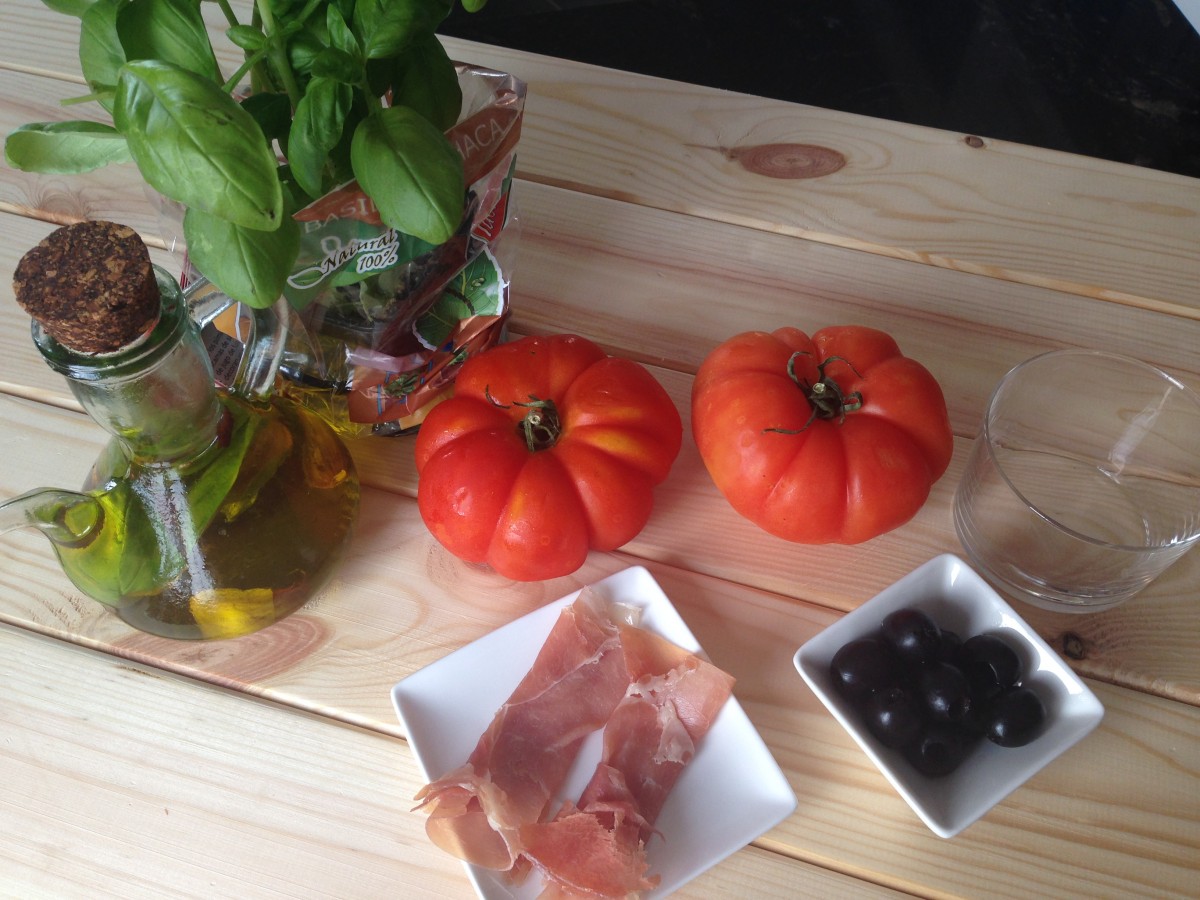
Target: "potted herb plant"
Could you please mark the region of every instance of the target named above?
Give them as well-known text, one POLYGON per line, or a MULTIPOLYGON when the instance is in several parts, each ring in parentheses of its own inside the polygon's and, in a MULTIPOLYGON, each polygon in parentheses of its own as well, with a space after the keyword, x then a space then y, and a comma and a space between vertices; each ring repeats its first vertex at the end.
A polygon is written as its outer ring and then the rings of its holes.
MULTIPOLYGON (((15 168, 44 173, 75 174, 120 161, 133 161, 149 187, 180 207, 188 264, 236 301, 253 308, 270 307, 284 294, 300 313, 318 301, 306 320, 312 347, 298 354, 310 380, 346 389, 353 379, 354 356, 381 355, 386 390, 390 364, 415 349, 396 337, 433 306, 496 231, 494 198, 506 194, 525 91, 516 79, 455 64, 434 33, 456 0, 256 0, 239 18, 232 0, 216 0, 228 39, 245 53, 235 72, 222 72, 200 0, 42 0, 49 8, 80 18, 79 61, 93 101, 107 109, 112 122, 72 121, 27 124, 6 137, 5 160, 15 168), (476 105, 473 133, 487 133, 491 152, 471 161, 478 142, 454 139, 454 126, 463 127, 464 77, 475 72, 499 91, 476 105), (333 353, 325 330, 337 334, 333 353), (390 333, 390 347, 378 342, 390 333)), ((459 0, 468 12, 482 7, 487 0, 459 0)))

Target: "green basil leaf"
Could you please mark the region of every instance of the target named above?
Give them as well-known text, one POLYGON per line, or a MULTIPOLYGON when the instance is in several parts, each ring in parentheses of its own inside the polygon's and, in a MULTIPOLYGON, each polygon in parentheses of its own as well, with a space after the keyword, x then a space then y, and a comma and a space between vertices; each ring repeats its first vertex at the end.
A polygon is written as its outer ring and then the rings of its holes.
POLYGON ((5 144, 5 160, 10 166, 25 171, 32 171, 50 174, 76 174, 96 169, 112 163, 127 162, 132 159, 123 136, 114 127, 101 123, 82 121, 35 123, 22 126, 8 135, 5 144))
POLYGON ((355 6, 353 24, 367 59, 399 55, 416 35, 432 33, 449 12, 452 6, 452 0, 358 0, 355 6))
POLYGON ((326 21, 329 43, 333 47, 342 51, 357 60, 361 58, 362 51, 358 41, 346 22, 341 12, 336 5, 330 5, 326 12, 326 21))
POLYGON ((354 176, 351 160, 351 151, 353 136, 360 122, 364 120, 368 114, 366 106, 355 91, 352 104, 347 113, 340 140, 330 152, 326 167, 328 172, 326 181, 334 186, 353 180, 354 176))
POLYGON ((170 467, 148 467, 142 469, 145 479, 134 492, 137 498, 127 507, 125 537, 128 545, 120 557, 120 585, 123 596, 130 597, 142 593, 156 592, 171 582, 187 564, 185 554, 188 548, 180 544, 181 537, 186 541, 195 541, 201 532, 187 529, 181 534, 177 523, 162 514, 182 492, 182 480, 178 472, 170 467))
POLYGON ((82 17, 93 4, 96 0, 42 0, 43 4, 53 11, 77 17, 82 17))
POLYGON ((393 73, 399 58, 378 59, 367 60, 364 65, 364 71, 366 82, 365 93, 371 97, 385 97, 391 89, 393 78, 393 73))
POLYGON ((394 105, 368 117, 355 129, 351 149, 351 160, 354 173, 364 191, 374 201, 385 224, 434 244, 448 240, 457 230, 463 214, 465 189, 462 159, 445 135, 415 110, 394 105))
POLYGON ((314 78, 322 78, 335 80, 348 84, 356 84, 361 82, 363 75, 362 65, 352 56, 341 50, 334 48, 327 48, 317 56, 312 65, 312 74, 314 78))
POLYGON ((353 90, 348 84, 315 76, 309 83, 304 96, 297 106, 288 137, 288 161, 294 181, 311 197, 317 198, 325 192, 325 173, 331 152, 340 141, 347 115, 353 99, 353 90))
MULTIPOLYGON (((177 576, 185 562, 173 535, 164 533, 164 525, 145 505, 146 501, 133 490, 131 482, 122 479, 108 495, 109 502, 104 504, 108 515, 121 520, 108 522, 102 532, 106 546, 96 548, 95 553, 102 558, 106 556, 117 563, 116 583, 103 585, 112 595, 109 602, 119 606, 138 596, 158 592, 177 576)), ((157 493, 160 498, 168 495, 161 488, 157 493)))
POLYGON ((186 497, 195 533, 198 537, 207 529, 235 485, 248 451, 266 419, 261 416, 249 414, 240 404, 227 404, 226 408, 233 420, 230 442, 195 479, 188 488, 186 497))
POLYGON ((263 488, 270 484, 280 468, 296 450, 296 442, 286 424, 281 419, 266 419, 250 413, 261 424, 255 423, 256 433, 237 472, 237 479, 222 499, 219 510, 220 517, 226 523, 234 521, 254 506, 263 488))
POLYGON ((282 189, 276 172, 277 164, 262 131, 251 115, 214 83, 176 66, 149 59, 126 63, 118 80, 114 122, 125 138, 144 179, 159 192, 191 208, 203 210, 241 227, 268 231, 277 228, 284 217, 282 189))
POLYGON ((486 4, 487 0, 461 0, 462 7, 465 11, 473 13, 482 10, 486 4))
POLYGON ((249 25, 240 24, 229 27, 225 33, 232 43, 241 49, 253 52, 262 48, 266 42, 266 37, 260 29, 249 25))
POLYGON ((408 49, 396 62, 393 85, 392 104, 415 109, 442 131, 449 129, 457 122, 462 103, 462 94, 456 69, 436 35, 430 34, 416 38, 408 49))
POLYGON ((306 31, 295 36, 288 44, 288 61, 290 65, 297 74, 304 75, 310 73, 316 59, 325 48, 323 43, 316 35, 306 31))
MULTIPOLYGON (((128 0, 98 0, 82 15, 79 42, 79 55, 82 74, 93 92, 110 92, 114 90, 121 66, 127 61, 117 33, 117 14, 126 4, 128 0)), ((111 113, 114 103, 110 96, 99 99, 100 104, 111 113)))
POLYGON ((292 111, 288 96, 284 93, 266 91, 250 94, 241 101, 242 108, 248 112, 259 125, 268 143, 276 140, 285 141, 292 122, 292 111))
POLYGON ((151 59, 171 63, 218 83, 223 81, 200 10, 200 4, 194 0, 129 0, 117 15, 117 31, 128 60, 151 59))
POLYGON ((298 224, 288 216, 276 231, 264 231, 240 227, 192 207, 184 215, 184 234, 190 259, 201 273, 232 298, 255 308, 269 307, 282 295, 284 285, 299 252, 300 232, 298 224))

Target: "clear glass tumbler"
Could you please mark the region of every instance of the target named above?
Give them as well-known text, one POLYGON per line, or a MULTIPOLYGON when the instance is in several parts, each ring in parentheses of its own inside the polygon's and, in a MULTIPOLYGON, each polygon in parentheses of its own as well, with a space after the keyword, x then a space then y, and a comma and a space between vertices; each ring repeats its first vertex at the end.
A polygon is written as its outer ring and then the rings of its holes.
POLYGON ((1024 601, 1055 611, 1092 612, 1114 607, 1142 590, 1200 539, 1200 397, 1172 376, 1140 361, 1102 351, 1066 350, 1047 353, 1022 363, 1005 375, 989 400, 979 434, 954 500, 954 524, 967 554, 986 577, 1024 601))

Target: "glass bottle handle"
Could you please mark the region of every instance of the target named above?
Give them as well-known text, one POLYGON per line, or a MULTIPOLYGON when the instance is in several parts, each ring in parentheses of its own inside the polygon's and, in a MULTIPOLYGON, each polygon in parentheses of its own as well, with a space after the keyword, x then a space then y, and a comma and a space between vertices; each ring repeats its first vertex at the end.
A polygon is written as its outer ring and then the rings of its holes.
POLYGON ((253 401, 261 401, 270 397, 287 340, 290 311, 287 300, 281 296, 271 307, 259 309, 249 307, 234 300, 203 278, 199 278, 183 291, 192 317, 199 328, 213 363, 217 382, 232 392, 253 401))

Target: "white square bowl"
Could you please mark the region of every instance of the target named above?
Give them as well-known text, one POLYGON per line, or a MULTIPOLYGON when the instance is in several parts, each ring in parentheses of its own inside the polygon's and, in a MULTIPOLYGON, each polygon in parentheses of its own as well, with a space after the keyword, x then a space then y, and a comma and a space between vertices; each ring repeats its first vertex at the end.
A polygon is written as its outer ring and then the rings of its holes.
POLYGON ((925 823, 935 834, 948 839, 972 824, 1006 796, 1093 730, 1103 717, 1103 707, 1087 686, 1030 626, 966 563, 950 553, 928 561, 806 642, 795 655, 794 663, 803 679, 925 823), (885 747, 874 738, 849 702, 835 690, 829 669, 834 653, 849 641, 874 633, 889 613, 909 606, 925 612, 943 629, 956 632, 962 639, 989 631, 1003 637, 1017 650, 1022 663, 1022 683, 1035 691, 1046 706, 1047 723, 1041 735, 1023 747, 1004 748, 982 738, 961 765, 951 774, 937 778, 922 775, 897 751, 885 747))
MULTIPOLYGON (((736 698, 730 697, 680 778, 655 824, 658 833, 646 844, 651 873, 662 877, 657 887, 645 894, 644 900, 663 898, 778 824, 793 812, 798 801, 786 777, 736 698)), ((514 621, 412 674, 392 688, 393 705, 424 777, 434 780, 465 761, 495 714, 533 663, 562 608, 579 596, 577 591, 514 621)), ((639 608, 641 626, 693 652, 703 652, 677 610, 647 569, 638 565, 614 574, 592 585, 607 600, 639 608)), ((503 874, 468 865, 467 872, 482 900, 535 900, 542 891, 541 879, 535 875, 519 885, 510 885, 503 874)), ((602 751, 602 730, 595 731, 586 740, 557 800, 576 800, 591 777, 602 751)))

